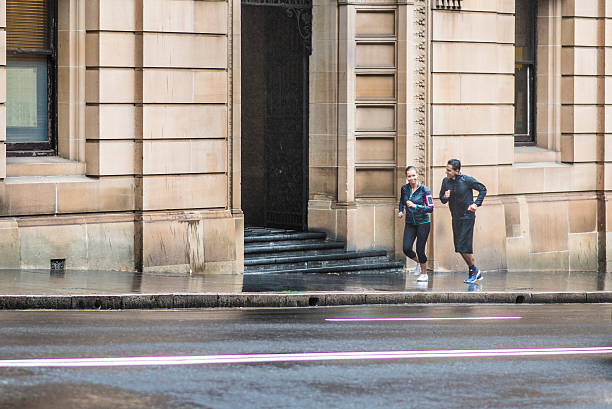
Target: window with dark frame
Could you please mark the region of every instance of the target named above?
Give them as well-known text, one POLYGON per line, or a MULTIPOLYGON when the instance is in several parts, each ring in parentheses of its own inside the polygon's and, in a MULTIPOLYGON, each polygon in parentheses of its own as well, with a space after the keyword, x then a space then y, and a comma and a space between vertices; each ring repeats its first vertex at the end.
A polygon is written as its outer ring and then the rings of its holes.
POLYGON ((7 154, 13 156, 39 156, 56 154, 57 126, 56 78, 57 68, 57 37, 56 33, 57 9, 56 0, 6 0, 6 45, 7 49, 6 68, 6 138, 7 154))
POLYGON ((537 0, 515 0, 515 115, 514 136, 516 145, 535 144, 535 122, 536 94, 535 85, 536 63, 536 20, 537 0))

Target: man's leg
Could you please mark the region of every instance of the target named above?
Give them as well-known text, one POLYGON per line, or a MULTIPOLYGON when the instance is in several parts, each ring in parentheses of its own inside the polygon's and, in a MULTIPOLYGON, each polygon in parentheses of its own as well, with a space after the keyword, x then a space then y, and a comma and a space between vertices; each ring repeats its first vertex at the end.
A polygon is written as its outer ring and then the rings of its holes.
POLYGON ((467 264, 468 268, 474 266, 475 264, 475 260, 473 254, 469 253, 460 253, 466 264, 467 264))
POLYGON ((465 219, 461 219, 461 224, 458 242, 458 251, 461 255, 469 269, 469 277, 463 282, 469 283, 473 283, 483 278, 479 270, 475 265, 475 260, 473 254, 473 232, 475 221, 473 218, 467 218, 465 219))

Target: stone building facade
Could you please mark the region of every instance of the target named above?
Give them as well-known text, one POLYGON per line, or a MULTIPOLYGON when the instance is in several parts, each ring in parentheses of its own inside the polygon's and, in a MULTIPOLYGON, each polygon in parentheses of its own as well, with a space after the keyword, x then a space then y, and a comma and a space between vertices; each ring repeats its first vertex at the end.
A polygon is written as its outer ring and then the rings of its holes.
MULTIPOLYGON (((484 270, 612 270, 612 122, 612 1, 608 0, 214 0, 48 0, 48 50, 42 53, 48 64, 48 145, 20 143, 18 131, 32 121, 32 112, 15 109, 34 92, 16 80, 31 74, 32 67, 20 65, 23 58, 33 58, 27 46, 15 46, 16 1, 0 0, 0 155, 0 268, 49 268, 50 259, 65 260, 66 268, 160 271, 241 273, 243 269, 243 235, 245 223, 284 225, 327 231, 332 238, 345 240, 349 249, 383 248, 399 260, 403 225, 396 217, 397 198, 407 164, 415 165, 434 192, 439 191, 447 159, 461 158, 464 172, 482 181, 490 191, 477 216, 475 246, 478 263, 484 270), (297 169, 292 196, 305 205, 285 204, 298 214, 283 215, 269 206, 275 192, 288 190, 272 176, 289 172, 284 167, 262 169, 261 163, 277 163, 290 150, 303 160, 288 160, 297 169), (277 147, 264 136, 295 132, 304 139, 277 147), (301 119, 276 123, 273 118, 291 116, 276 107, 292 107, 301 119), (274 57, 284 46, 286 62, 274 63, 274 57), (280 21, 296 33, 271 30, 280 21), (276 156, 265 156, 260 147, 275 149, 276 156), (291 84, 291 94, 277 84, 291 84)), ((437 271, 464 269, 461 260, 452 251, 449 211, 437 201, 428 251, 437 271)))

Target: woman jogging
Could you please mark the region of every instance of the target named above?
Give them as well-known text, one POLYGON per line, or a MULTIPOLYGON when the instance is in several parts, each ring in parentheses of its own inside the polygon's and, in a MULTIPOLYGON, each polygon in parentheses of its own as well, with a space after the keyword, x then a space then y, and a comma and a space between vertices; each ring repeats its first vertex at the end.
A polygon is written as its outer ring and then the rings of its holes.
POLYGON ((398 218, 406 217, 403 241, 403 253, 418 264, 415 273, 418 282, 428 281, 427 266, 427 258, 425 252, 425 248, 430 230, 430 218, 429 213, 433 213, 433 197, 429 189, 418 181, 417 170, 413 165, 406 168, 406 178, 407 184, 402 186, 399 204, 398 218), (412 250, 416 238, 416 253, 412 250))

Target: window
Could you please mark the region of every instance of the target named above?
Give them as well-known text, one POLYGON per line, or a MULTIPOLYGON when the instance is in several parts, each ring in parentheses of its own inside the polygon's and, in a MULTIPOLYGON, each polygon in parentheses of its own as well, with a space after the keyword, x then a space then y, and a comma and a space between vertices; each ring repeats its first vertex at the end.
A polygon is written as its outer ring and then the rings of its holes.
POLYGON ((516 0, 515 5, 515 124, 514 128, 515 144, 530 144, 535 143, 535 112, 536 100, 535 83, 536 25, 536 16, 537 2, 533 0, 516 0))
POLYGON ((7 35, 6 98, 6 137, 7 151, 12 155, 53 155, 56 151, 56 97, 56 6, 54 0, 6 0, 7 35))

